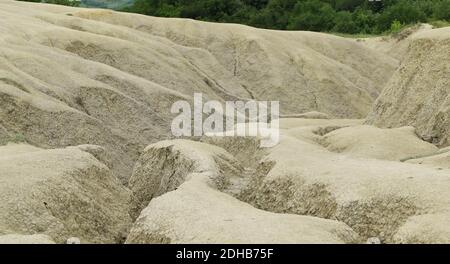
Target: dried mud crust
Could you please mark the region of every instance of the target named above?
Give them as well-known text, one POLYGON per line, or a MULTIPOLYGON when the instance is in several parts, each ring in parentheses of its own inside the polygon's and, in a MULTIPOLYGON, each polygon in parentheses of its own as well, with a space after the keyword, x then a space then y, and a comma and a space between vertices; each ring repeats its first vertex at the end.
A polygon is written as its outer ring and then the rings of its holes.
POLYGON ((133 193, 131 204, 131 208, 130 215, 135 219, 151 200, 164 194, 175 190, 186 181, 188 176, 193 173, 201 173, 211 171, 213 174, 211 181, 216 188, 221 191, 238 188, 232 185, 239 183, 233 179, 240 178, 244 169, 236 160, 220 152, 211 157, 204 154, 199 150, 200 154, 195 154, 195 147, 202 143, 192 141, 178 140, 171 145, 170 143, 166 146, 149 146, 138 160, 129 182, 129 186, 133 193), (182 142, 182 148, 177 148, 177 142, 182 142), (193 143, 192 147, 187 148, 183 144, 188 145, 193 143), (196 160, 192 155, 197 155, 201 157, 196 160), (205 160, 209 158, 213 160, 205 160))
MULTIPOLYGON (((182 140, 177 140, 160 142, 149 146, 144 152, 136 166, 133 175, 130 180, 130 187, 135 197, 132 213, 133 218, 138 217, 128 238, 126 243, 176 243, 180 241, 191 242, 213 241, 223 243, 227 241, 240 241, 269 242, 268 238, 273 238, 273 243, 292 241, 320 241, 321 236, 324 242, 353 243, 359 240, 358 236, 346 225, 337 221, 298 215, 294 217, 292 213, 286 214, 287 209, 283 211, 271 212, 267 210, 258 210, 238 198, 242 195, 242 191, 251 183, 247 181, 254 171, 251 160, 257 160, 248 153, 239 159, 234 155, 216 145, 225 145, 231 150, 238 151, 239 139, 223 139, 215 139, 215 146, 201 142, 182 140), (234 235, 226 234, 220 236, 222 240, 209 237, 218 228, 245 229, 245 226, 233 227, 240 224, 244 225, 255 224, 267 229, 263 234, 242 235, 242 231, 229 231, 234 235), (304 233, 304 238, 299 234, 285 236, 285 228, 292 224, 291 228, 302 229, 309 226, 318 232, 315 236, 311 230, 304 233), (283 236, 275 234, 277 229, 267 226, 270 221, 266 218, 276 218, 283 223, 281 227, 283 236), (192 230, 188 227, 180 225, 183 221, 194 221, 201 222, 209 229, 202 227, 203 232, 198 230, 199 226, 191 224, 192 230), (192 232, 196 234, 192 237, 185 235, 192 232), (214 229, 211 225, 217 225, 214 229), (262 240, 251 240, 258 238, 262 240)), ((241 143, 245 145, 255 145, 260 141, 243 139, 241 143)))
MULTIPOLYGON (((232 162, 217 156, 214 160, 219 169, 216 175, 212 177, 213 184, 217 189, 257 208, 269 212, 284 214, 306 215, 343 222, 355 231, 360 236, 353 240, 346 240, 347 243, 356 243, 365 242, 368 238, 377 237, 384 243, 394 242, 393 237, 401 226, 406 222, 409 217, 423 213, 415 204, 414 200, 402 197, 389 196, 379 199, 358 200, 345 204, 339 203, 330 190, 327 184, 318 182, 314 183, 309 183, 297 175, 284 175, 268 180, 267 176, 276 163, 271 161, 265 162, 260 160, 265 150, 259 149, 258 140, 251 140, 244 138, 206 138, 201 140, 217 146, 222 146, 237 159, 232 162), (253 151, 239 152, 240 146, 247 146, 247 150, 254 148, 253 151)), ((141 175, 130 185, 143 186, 147 183, 152 182, 152 188, 144 187, 149 191, 143 191, 141 187, 132 189, 138 196, 144 193, 151 196, 140 197, 141 201, 139 208, 134 208, 134 218, 154 198, 175 190, 187 180, 189 174, 199 172, 196 168, 195 163, 190 157, 184 155, 171 146, 163 148, 149 148, 136 167, 135 175, 141 175)), ((157 236, 154 241, 158 241, 161 237, 157 236)), ((139 241, 139 237, 132 240, 139 241)))
POLYGON ((428 31, 417 35, 411 40, 408 51, 401 65, 387 84, 385 89, 375 103, 372 111, 367 118, 367 123, 382 127, 397 127, 407 125, 415 126, 420 137, 424 140, 441 147, 449 146, 450 142, 450 127, 449 88, 450 84, 448 62, 450 58, 450 40, 449 36, 450 28, 442 28, 428 31))
POLYGON ((83 243, 123 243, 132 223, 128 213, 129 198, 130 192, 113 176, 108 168, 89 153, 81 151, 80 148, 74 147, 63 149, 45 150, 25 144, 11 144, 0 147, 0 167, 1 173, 0 198, 0 234, 44 234, 49 236, 57 243, 63 243, 70 237, 77 236, 83 243))
POLYGON ((299 181, 297 176, 283 176, 276 179, 267 180, 265 179, 268 173, 275 164, 272 162, 265 162, 260 165, 256 171, 250 178, 249 182, 246 187, 237 197, 239 199, 263 210, 276 213, 306 215, 329 219, 337 220, 347 224, 350 227, 359 235, 361 240, 352 242, 365 242, 368 238, 377 237, 384 243, 392 243, 394 236, 398 230, 406 221, 410 217, 422 213, 419 208, 415 205, 414 200, 401 197, 392 196, 381 199, 360 200, 351 202, 347 204, 339 204, 332 193, 328 189, 327 184, 317 183, 308 184, 304 181, 299 181))

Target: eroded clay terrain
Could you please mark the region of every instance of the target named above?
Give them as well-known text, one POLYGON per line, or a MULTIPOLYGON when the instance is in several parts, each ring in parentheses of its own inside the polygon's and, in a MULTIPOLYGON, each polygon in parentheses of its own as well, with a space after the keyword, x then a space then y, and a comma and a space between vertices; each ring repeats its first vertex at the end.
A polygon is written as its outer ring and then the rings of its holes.
POLYGON ((77 8, 0 0, 0 243, 64 243, 68 240, 83 243, 362 243, 375 238, 383 243, 450 243, 450 68, 450 28, 433 29, 427 25, 418 26, 400 38, 349 39, 322 33, 262 30, 240 25, 207 23, 190 20, 159 18, 101 10, 77 8), (202 93, 205 100, 231 101, 238 100, 280 101, 280 143, 270 148, 262 148, 258 137, 203 137, 176 139, 171 134, 171 105, 178 100, 192 101, 194 93, 202 93))

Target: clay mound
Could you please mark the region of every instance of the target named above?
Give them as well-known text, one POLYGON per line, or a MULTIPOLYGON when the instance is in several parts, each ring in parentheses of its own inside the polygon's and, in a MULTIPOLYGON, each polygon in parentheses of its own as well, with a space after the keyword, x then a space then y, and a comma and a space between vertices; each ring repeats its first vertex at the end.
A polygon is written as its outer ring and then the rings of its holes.
POLYGON ((367 123, 382 127, 414 126, 421 137, 425 140, 440 146, 447 146, 450 141, 450 98, 449 94, 450 80, 450 69, 447 64, 450 59, 450 27, 425 31, 412 37, 408 52, 402 64, 391 79, 375 104, 373 110, 367 119, 367 123))
MULTIPOLYGON (((174 145, 168 152, 177 154, 150 155, 171 161, 181 156, 185 159, 196 156, 179 155, 178 149, 189 149, 193 154, 202 148, 203 157, 200 163, 209 164, 209 169, 198 171, 193 170, 189 176, 177 174, 182 185, 168 190, 174 190, 151 200, 149 205, 140 215, 128 239, 128 243, 182 243, 186 242, 205 243, 237 242, 250 243, 280 242, 287 243, 324 243, 336 240, 315 229, 311 237, 303 230, 299 230, 303 235, 301 240, 286 234, 282 240, 275 236, 270 238, 271 229, 261 234, 247 226, 249 218, 257 222, 260 227, 266 224, 256 215, 263 214, 265 219, 271 219, 270 212, 281 219, 276 221, 284 228, 286 219, 294 214, 301 217, 310 216, 331 220, 338 219, 353 229, 359 236, 361 242, 376 236, 384 243, 446 243, 449 239, 446 221, 450 206, 448 191, 450 184, 449 170, 393 161, 374 159, 378 151, 385 151, 388 157, 389 142, 403 142, 419 148, 399 147, 393 155, 396 159, 416 153, 426 156, 425 152, 442 153, 428 143, 419 141, 411 128, 384 130, 368 126, 359 126, 360 120, 328 120, 291 118, 281 120, 282 135, 280 144, 273 148, 260 151, 253 150, 241 156, 238 162, 246 165, 240 177, 235 174, 227 174, 235 184, 233 188, 240 190, 231 192, 226 188, 218 190, 213 180, 221 171, 208 156, 216 156, 218 151, 203 151, 217 148, 200 143, 164 141, 163 146, 174 145), (377 151, 366 147, 366 158, 330 152, 317 142, 332 134, 346 138, 347 132, 364 135, 371 134, 369 144, 381 137, 385 137, 387 141, 380 141, 377 151), (186 228, 186 222, 199 223, 199 227, 188 224, 191 228, 186 228), (218 226, 227 230, 218 235, 218 226), (239 223, 239 227, 231 227, 231 223, 239 223), (264 211, 255 210, 246 203, 264 211), (233 210, 242 207, 239 214, 233 210), (244 214, 245 218, 235 216, 244 214), (312 238, 319 237, 319 241, 312 238)), ((238 153, 239 140, 243 146, 253 146, 248 139, 211 138, 204 141, 224 148, 232 153, 238 153)), ((356 236, 342 227, 338 233, 331 233, 342 242, 355 242, 356 236)), ((164 170, 175 171, 181 164, 168 161, 164 170)), ((159 177, 158 173, 152 172, 153 176, 144 173, 133 176, 146 179, 159 177)), ((148 147, 148 154, 154 152, 154 147, 148 147)), ((290 228, 301 228, 289 223, 290 228)), ((172 174, 164 173, 168 179, 172 174)), ((298 226, 309 226, 306 222, 298 226)), ((279 230, 277 234, 285 234, 279 230)), ((364 154, 363 149, 357 150, 364 154)))
POLYGON ((56 243, 64 243, 69 237, 77 236, 85 243, 117 243, 122 242, 132 221, 128 214, 129 191, 114 177, 106 167, 91 155, 75 147, 64 149, 44 150, 26 145, 14 145, 0 147, 0 219, 0 234, 33 234, 40 233, 50 236, 56 243))
POLYGON ((257 29, 246 26, 230 24, 208 23, 183 19, 169 19, 100 11, 80 11, 72 14, 77 17, 123 26, 166 39, 179 46, 173 47, 185 54, 186 58, 208 76, 216 80, 214 70, 219 66, 236 85, 245 89, 252 98, 260 100, 279 101, 283 106, 282 113, 293 114, 311 111, 319 111, 337 117, 363 117, 372 98, 376 98, 397 65, 397 61, 384 54, 365 47, 351 40, 327 34, 308 32, 292 32, 257 29))
POLYGON ((131 215, 136 218, 152 199, 166 193, 177 189, 182 183, 186 181, 189 175, 193 173, 200 173, 206 171, 211 171, 215 175, 219 175, 215 179, 215 185, 222 190, 231 186, 231 180, 235 177, 239 177, 242 173, 243 169, 231 154, 220 148, 207 144, 186 140, 174 140, 170 141, 164 141, 148 146, 137 162, 129 182, 129 186, 133 194, 131 215))
POLYGON ((358 157, 399 161, 413 157, 430 155, 438 152, 438 148, 431 144, 423 141, 418 138, 413 127, 406 127, 395 129, 382 129, 371 126, 353 126, 355 127, 342 128, 329 133, 320 139, 320 143, 330 151, 358 157))
POLYGON ((411 40, 417 35, 429 30, 433 28, 430 24, 418 24, 407 28, 397 33, 388 36, 376 37, 357 39, 358 42, 370 48, 383 53, 396 59, 400 62, 404 59, 408 52, 408 50, 411 40))
MULTIPOLYGON (((369 158, 354 157, 331 152, 316 142, 321 136, 314 133, 332 126, 348 126, 351 122, 347 120, 296 120, 281 120, 280 126, 283 127, 280 144, 268 151, 249 181, 248 189, 243 191, 239 198, 261 209, 272 212, 314 216, 329 219, 338 219, 348 225, 365 240, 372 237, 379 237, 383 243, 402 241, 412 241, 410 237, 415 237, 416 241, 443 241, 444 233, 434 239, 426 236, 422 229, 415 229, 405 226, 416 216, 431 217, 435 214, 447 214, 450 207, 450 197, 448 193, 450 186, 450 170, 439 170, 420 165, 369 158)), ((442 221, 427 227, 436 233, 447 228, 442 221)), ((390 133, 392 140, 404 141, 404 133, 390 133)), ((335 133, 342 129, 336 128, 335 133)))
POLYGON ((313 119, 330 119, 330 116, 326 114, 320 112, 312 111, 313 112, 309 112, 301 114, 287 115, 282 115, 279 117, 284 118, 296 118, 313 119))
POLYGON ((370 110, 372 104, 396 66, 396 62, 387 56, 347 39, 325 34, 305 32, 283 32, 264 30, 238 25, 209 23, 180 19, 157 18, 124 13, 4 0, 0 4, 1 29, 0 34, 0 143, 5 143, 8 137, 20 134, 31 144, 44 148, 58 148, 72 145, 91 144, 103 146, 111 156, 111 170, 123 183, 127 182, 135 161, 147 144, 167 139, 170 132, 170 124, 175 115, 169 114, 172 103, 179 100, 191 100, 194 92, 201 92, 207 98, 221 101, 241 99, 279 100, 283 106, 281 110, 285 115, 319 110, 331 116, 346 117, 364 117, 370 110))
POLYGON ((6 235, 0 236, 0 244, 55 244, 55 242, 49 236, 45 235, 22 235, 12 234, 10 235, 6 235))
POLYGON ((446 212, 448 213, 422 215, 411 217, 398 231, 394 238, 394 243, 411 244, 450 244, 450 229, 448 225, 448 221, 450 218, 450 213, 446 212))
MULTIPOLYGON (((148 147, 142 156, 140 166, 148 169, 138 169, 132 179, 139 181, 151 179, 158 179, 165 188, 157 190, 153 188, 153 195, 162 195, 151 200, 149 206, 144 209, 134 225, 126 242, 131 244, 138 243, 335 243, 354 242, 359 238, 348 226, 337 221, 305 216, 283 215, 261 211, 232 197, 220 191, 224 187, 223 183, 240 177, 229 173, 230 170, 219 169, 228 161, 232 161, 228 166, 237 162, 223 149, 207 144, 181 140, 162 142, 148 147), (148 170, 158 159, 164 166, 162 175, 155 171, 148 170), (190 166, 194 167, 190 170, 183 170, 186 174, 175 173, 184 165, 190 166), (178 182, 171 188, 167 188, 167 182, 178 182), (164 173, 173 170, 173 174, 164 173), (144 160, 150 161, 145 165, 144 160), (161 150, 165 151, 162 156, 161 150)), ((240 169, 234 165, 235 171, 240 169)))
POLYGON ((423 157, 418 157, 405 161, 408 163, 416 164, 420 164, 426 166, 428 166, 439 169, 450 169, 450 147, 448 148, 443 149, 434 155, 430 155, 423 157))
MULTIPOLYGON (((304 216, 275 214, 256 209, 251 206, 218 191, 197 180, 191 180, 181 186, 178 190, 154 199, 137 220, 127 240, 129 244, 142 243, 266 243, 272 244, 277 243, 340 243, 356 241, 357 235, 346 225, 336 221, 304 216)), ((192 177, 208 177, 199 175, 192 175, 192 177)))

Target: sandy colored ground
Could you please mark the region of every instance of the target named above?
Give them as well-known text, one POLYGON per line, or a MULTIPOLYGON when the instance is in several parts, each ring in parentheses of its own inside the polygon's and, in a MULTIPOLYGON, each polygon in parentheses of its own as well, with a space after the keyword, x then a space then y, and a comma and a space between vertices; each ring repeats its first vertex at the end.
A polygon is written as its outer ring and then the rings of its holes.
POLYGON ((166 19, 101 10, 77 8, 3 0, 0 3, 0 79, 0 142, 19 133, 31 144, 45 148, 54 148, 85 144, 102 145, 113 155, 112 172, 126 184, 139 153, 149 144, 168 137, 171 119, 170 106, 177 100, 191 99, 195 92, 201 92, 207 98, 221 100, 252 99, 281 101, 283 114, 299 114, 310 111, 320 111, 335 117, 364 117, 398 64, 395 59, 347 39, 331 35, 307 32, 282 32, 256 29, 239 25, 218 24, 179 19, 166 19))
MULTIPOLYGON (((50 236, 55 242, 64 243, 69 237, 78 237, 85 243, 118 243, 124 240, 131 222, 128 212, 130 194, 126 187, 122 186, 119 180, 112 175, 107 167, 90 154, 75 147, 65 149, 45 150, 26 145, 11 144, 0 148, 0 235, 19 234, 44 234, 50 236)), ((14 238, 0 236, 0 240, 6 241, 14 238)))
POLYGON ((43 235, 3 235, 5 236, 0 236, 0 244, 55 244, 55 243, 49 236, 43 235))
POLYGON ((354 242, 358 240, 357 234, 344 224, 337 221, 320 219, 312 217, 269 213, 255 208, 220 191, 227 189, 242 177, 243 173, 238 161, 224 149, 207 144, 184 140, 176 140, 157 143, 148 147, 141 158, 132 177, 134 191, 143 192, 142 186, 148 185, 149 178, 153 186, 159 186, 158 189, 148 187, 144 189, 151 201, 136 221, 126 243, 335 243, 354 242), (159 163, 164 166, 154 166, 159 163))
POLYGON ((387 84, 374 106, 373 111, 369 114, 367 123, 388 128, 408 125, 416 127, 417 131, 421 138, 431 143, 444 147, 450 145, 450 69, 449 65, 450 57, 450 27, 419 32, 413 35, 409 43, 408 51, 399 68, 387 84))
MULTIPOLYGON (((128 243, 185 243, 232 242, 234 237, 236 242, 272 241, 295 243, 313 243, 315 240, 301 239, 287 235, 264 238, 258 235, 268 235, 271 231, 252 235, 244 233, 245 240, 238 235, 242 231, 234 233, 235 227, 224 219, 226 214, 231 219, 236 215, 259 214, 249 206, 245 213, 232 213, 246 202, 259 209, 279 214, 277 222, 283 222, 282 217, 293 214, 319 217, 312 221, 320 222, 319 218, 340 221, 352 229, 357 235, 340 237, 345 242, 364 242, 376 236, 384 243, 448 243, 448 227, 442 219, 449 217, 450 199, 448 192, 450 185, 450 169, 443 167, 439 168, 402 162, 398 158, 411 155, 421 155, 429 158, 442 156, 436 147, 419 139, 409 127, 392 130, 357 125, 361 120, 337 120, 285 119, 280 123, 283 128, 280 144, 272 149, 262 151, 260 158, 254 160, 251 154, 235 159, 229 153, 234 153, 236 145, 226 138, 206 139, 210 143, 224 148, 215 148, 208 144, 183 140, 165 141, 149 146, 138 163, 132 178, 132 186, 137 194, 145 194, 145 202, 151 201, 136 221, 128 239, 128 243), (325 148, 323 142, 339 142, 340 147, 351 151, 338 153, 325 148), (353 130, 354 140, 334 139, 336 135, 344 136, 353 130), (221 237, 221 230, 225 230, 232 237, 221 237), (212 224, 224 229, 202 228, 212 224), (354 149, 356 141, 358 148, 354 149)), ((231 220, 248 231, 252 229, 253 224, 242 219, 231 220)), ((315 233, 322 243, 337 243, 328 236, 321 237, 320 227, 315 233)), ((270 230, 270 223, 260 222, 257 226, 263 230, 270 230)), ((242 141, 242 146, 249 143, 242 141)))
POLYGON ((158 18, 110 11, 0 0, 0 243, 64 243, 70 238, 83 243, 265 243, 364 243, 369 239, 389 243, 450 243, 450 165, 448 145, 450 141, 449 94, 450 28, 432 29, 426 24, 393 37, 357 40, 320 33, 263 30, 240 25, 209 23, 183 19, 158 18), (201 92, 205 99, 226 100, 279 100, 281 104, 280 143, 273 148, 261 149, 258 138, 209 138, 173 139, 169 131, 173 117, 169 109, 176 100, 192 100, 194 92, 201 92))

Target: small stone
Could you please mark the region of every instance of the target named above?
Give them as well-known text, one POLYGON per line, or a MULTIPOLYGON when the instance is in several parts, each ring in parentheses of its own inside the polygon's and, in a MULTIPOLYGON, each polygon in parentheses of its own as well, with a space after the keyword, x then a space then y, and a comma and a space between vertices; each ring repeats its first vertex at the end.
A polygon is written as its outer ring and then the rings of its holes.
POLYGON ((381 244, 381 242, 379 238, 377 237, 373 237, 368 239, 366 244, 381 244))
POLYGON ((81 242, 79 238, 75 237, 72 237, 68 239, 67 240, 66 244, 81 244, 81 242))

